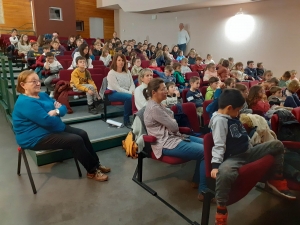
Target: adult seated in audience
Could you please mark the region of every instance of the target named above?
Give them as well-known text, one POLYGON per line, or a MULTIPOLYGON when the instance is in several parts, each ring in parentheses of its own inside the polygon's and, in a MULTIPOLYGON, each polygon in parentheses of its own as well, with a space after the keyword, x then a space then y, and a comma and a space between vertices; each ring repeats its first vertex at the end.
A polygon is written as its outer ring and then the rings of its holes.
POLYGON ((132 114, 132 94, 134 94, 135 85, 134 84, 130 71, 128 70, 125 56, 121 54, 116 54, 113 58, 112 64, 111 65, 111 69, 108 74, 107 77, 108 85, 108 89, 112 91, 112 93, 108 95, 109 102, 110 101, 116 101, 123 102, 124 104, 124 125, 127 126, 131 125, 129 116, 132 114))
POLYGON ((183 135, 179 132, 179 128, 177 122, 173 117, 173 113, 160 104, 167 98, 167 90, 163 80, 159 78, 156 78, 151 80, 146 90, 144 88, 144 95, 146 99, 149 99, 144 112, 144 120, 148 135, 156 136, 157 141, 151 145, 155 157, 159 159, 162 155, 176 157, 188 160, 197 160, 193 181, 195 183, 199 183, 198 195, 198 199, 202 201, 203 199, 202 191, 206 189, 204 156, 203 139, 195 137, 183 135))
POLYGON ((257 74, 256 68, 254 66, 254 61, 250 60, 251 61, 247 61, 247 66, 244 70, 244 74, 245 73, 247 74, 249 78, 252 78, 252 80, 261 80, 261 79, 257 74))
POLYGON ((139 83, 140 85, 135 89, 134 93, 135 101, 135 105, 138 110, 142 109, 147 104, 147 100, 145 99, 143 95, 143 91, 148 85, 151 80, 152 80, 153 76, 153 72, 151 69, 147 68, 142 70, 138 78, 139 83))
POLYGON ((17 47, 19 41, 17 35, 17 31, 16 29, 12 29, 11 33, 11 37, 9 38, 10 44, 7 48, 7 52, 8 52, 11 57, 13 53, 14 52, 16 47, 17 47))
POLYGON ((18 43, 18 55, 24 58, 27 58, 27 54, 29 50, 30 52, 31 46, 29 42, 28 37, 28 36, 24 34, 22 35, 21 36, 20 41, 18 43))
POLYGON ((104 48, 102 50, 102 54, 99 59, 101 61, 105 64, 104 65, 108 67, 110 62, 111 62, 112 58, 111 60, 111 55, 109 54, 109 50, 108 50, 104 48))
POLYGON ((78 92, 86 92, 88 107, 88 112, 92 114, 98 114, 98 108, 100 104, 101 99, 98 93, 97 88, 92 78, 90 73, 86 68, 86 58, 81 56, 77 56, 79 57, 76 57, 76 62, 77 68, 72 72, 71 77, 70 85, 73 89, 73 91, 78 92))
POLYGON ((225 81, 228 78, 230 78, 229 62, 228 60, 227 60, 225 60, 221 63, 223 64, 219 66, 217 71, 219 78, 220 76, 221 81, 225 81))
POLYGON ((42 55, 43 51, 43 47, 45 44, 45 37, 42 33, 41 35, 39 35, 36 42, 38 43, 38 50, 42 55))
POLYGON ((79 56, 84 57, 86 60, 86 68, 93 68, 92 61, 92 59, 90 57, 89 50, 89 46, 87 44, 83 43, 84 44, 81 44, 78 50, 79 51, 75 53, 74 56, 72 63, 72 64, 69 69, 75 69, 77 64, 76 63, 76 58, 79 56))
POLYGON ((30 69, 22 72, 18 77, 18 81, 17 90, 20 94, 15 104, 12 117, 13 123, 13 127, 18 145, 24 149, 41 150, 70 149, 74 155, 87 171, 87 177, 99 181, 104 181, 108 180, 108 176, 102 173, 110 172, 110 168, 101 165, 98 157, 94 150, 87 134, 84 130, 72 127, 63 123, 60 117, 63 117, 67 111, 66 107, 52 99, 45 93, 41 91, 41 83, 36 73, 30 69))

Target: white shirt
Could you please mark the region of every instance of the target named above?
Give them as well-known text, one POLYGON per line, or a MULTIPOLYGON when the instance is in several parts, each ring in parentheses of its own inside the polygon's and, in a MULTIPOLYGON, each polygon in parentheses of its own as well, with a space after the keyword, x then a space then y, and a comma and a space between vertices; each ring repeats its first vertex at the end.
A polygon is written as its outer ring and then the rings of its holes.
POLYGON ((147 101, 144 96, 143 94, 143 90, 148 87, 147 86, 147 85, 143 83, 137 87, 134 92, 135 104, 136 108, 139 110, 145 106, 146 106, 147 102, 147 101))
POLYGON ((109 53, 106 57, 100 56, 99 60, 102 61, 103 61, 104 65, 107 66, 108 66, 111 60, 111 56, 109 53))
POLYGON ((9 40, 12 45, 16 45, 14 44, 18 43, 18 41, 19 41, 17 36, 13 37, 10 37, 9 40))
POLYGON ((206 59, 205 62, 205 64, 210 64, 211 63, 215 64, 214 60, 212 59, 210 60, 206 59))
MULTIPOLYGON (((79 56, 81 56, 79 52, 76 52, 74 55, 73 60, 71 66, 67 69, 73 69, 77 67, 76 62, 76 58, 79 56)), ((87 61, 87 68, 93 68, 92 61, 92 60, 90 57, 87 61)))
POLYGON ((188 32, 184 29, 182 29, 182 30, 178 32, 178 42, 179 46, 181 44, 187 44, 190 40, 190 38, 188 32))
POLYGON ((192 72, 190 68, 187 66, 181 66, 181 73, 184 74, 188 72, 192 72))

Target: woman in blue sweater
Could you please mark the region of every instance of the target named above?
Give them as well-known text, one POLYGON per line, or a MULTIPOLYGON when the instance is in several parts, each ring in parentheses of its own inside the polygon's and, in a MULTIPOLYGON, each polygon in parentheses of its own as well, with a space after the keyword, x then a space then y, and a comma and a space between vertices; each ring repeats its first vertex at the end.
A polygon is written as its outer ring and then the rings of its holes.
POLYGON ((99 181, 106 181, 109 177, 103 173, 110 172, 110 168, 104 166, 100 164, 98 156, 94 151, 91 143, 86 132, 83 130, 66 125, 62 121, 60 117, 64 116, 67 112, 67 108, 49 97, 46 93, 40 92, 41 87, 41 83, 37 74, 33 71, 29 70, 30 71, 23 71, 18 77, 17 91, 21 93, 15 104, 12 118, 13 120, 13 129, 15 133, 17 142, 24 149, 40 150, 63 149, 71 149, 74 155, 85 168, 87 171, 87 177, 99 181))

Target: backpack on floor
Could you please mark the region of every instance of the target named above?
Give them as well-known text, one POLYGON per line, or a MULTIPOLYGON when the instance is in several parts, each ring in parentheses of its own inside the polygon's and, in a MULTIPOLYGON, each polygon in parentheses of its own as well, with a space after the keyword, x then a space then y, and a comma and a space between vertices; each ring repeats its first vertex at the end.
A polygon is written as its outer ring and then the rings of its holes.
POLYGON ((278 134, 277 136, 279 141, 289 141, 300 142, 300 124, 291 112, 287 110, 278 110, 274 113, 278 115, 279 121, 278 134))
POLYGON ((125 151, 126 155, 126 156, 130 157, 134 159, 138 157, 137 151, 138 153, 138 147, 134 140, 134 134, 130 131, 127 136, 125 140, 122 141, 122 146, 125 151))

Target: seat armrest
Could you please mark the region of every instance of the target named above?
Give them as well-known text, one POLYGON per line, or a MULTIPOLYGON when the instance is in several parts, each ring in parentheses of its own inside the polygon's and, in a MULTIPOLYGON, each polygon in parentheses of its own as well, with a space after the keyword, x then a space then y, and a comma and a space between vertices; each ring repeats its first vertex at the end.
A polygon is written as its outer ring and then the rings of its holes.
POLYGON ((191 129, 188 127, 179 127, 179 132, 183 134, 190 134, 191 133, 191 129))
POLYGON ((156 137, 149 135, 144 135, 143 138, 144 142, 151 143, 155 143, 157 139, 156 137))
POLYGON ((114 92, 111 90, 105 90, 104 94, 107 95, 112 94, 114 92))

